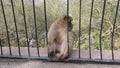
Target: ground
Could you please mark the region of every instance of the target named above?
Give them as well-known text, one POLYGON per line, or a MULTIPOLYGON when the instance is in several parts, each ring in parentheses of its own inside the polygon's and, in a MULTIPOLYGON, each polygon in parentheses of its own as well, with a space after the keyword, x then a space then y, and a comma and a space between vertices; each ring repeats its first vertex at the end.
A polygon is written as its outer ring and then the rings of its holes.
POLYGON ((36 60, 32 60, 18 59, 2 59, 1 57, 0 62, 0 68, 120 68, 120 65, 116 65, 102 64, 97 64, 93 63, 95 64, 91 64, 89 63, 90 64, 86 63, 66 63, 60 62, 62 63, 58 62, 57 63, 55 62, 51 62, 36 60))

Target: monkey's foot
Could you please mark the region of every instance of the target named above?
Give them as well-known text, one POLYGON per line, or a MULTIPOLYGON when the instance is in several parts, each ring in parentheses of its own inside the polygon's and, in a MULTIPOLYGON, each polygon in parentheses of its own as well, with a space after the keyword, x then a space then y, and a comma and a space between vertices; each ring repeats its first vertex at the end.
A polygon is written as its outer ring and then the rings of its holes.
POLYGON ((67 58, 68 56, 68 54, 63 54, 57 53, 56 56, 58 60, 62 60, 67 58))
POLYGON ((63 54, 58 53, 57 52, 56 57, 58 60, 62 60, 63 58, 62 59, 63 54))
POLYGON ((48 52, 48 57, 50 58, 54 57, 54 52, 52 51, 50 52, 48 52))

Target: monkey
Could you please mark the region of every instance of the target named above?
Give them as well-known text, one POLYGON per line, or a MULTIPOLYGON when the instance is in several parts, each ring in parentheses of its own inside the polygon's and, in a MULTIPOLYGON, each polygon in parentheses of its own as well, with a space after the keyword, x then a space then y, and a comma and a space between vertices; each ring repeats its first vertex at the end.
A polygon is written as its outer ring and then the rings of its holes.
POLYGON ((62 60, 68 57, 68 55, 72 49, 73 47, 73 41, 74 41, 72 29, 73 29, 73 24, 71 23, 73 19, 72 18, 72 17, 65 15, 62 16, 56 20, 56 21, 52 23, 50 27, 47 35, 48 37, 48 45, 47 43, 48 49, 48 57, 51 57, 49 58, 54 57, 55 57, 60 60, 62 60), (69 44, 69 48, 68 50, 68 46, 69 44), (67 37, 68 34, 69 37, 67 37))

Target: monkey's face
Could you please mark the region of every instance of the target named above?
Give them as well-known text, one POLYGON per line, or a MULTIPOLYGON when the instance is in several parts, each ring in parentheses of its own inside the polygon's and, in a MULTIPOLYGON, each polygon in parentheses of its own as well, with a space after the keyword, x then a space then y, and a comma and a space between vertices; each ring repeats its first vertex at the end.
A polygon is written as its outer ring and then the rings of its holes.
POLYGON ((71 31, 73 27, 72 20, 73 20, 72 17, 65 15, 63 16, 59 19, 60 23, 63 27, 68 27, 68 31, 71 31))
POLYGON ((67 24, 68 22, 68 24, 72 22, 73 18, 72 20, 72 17, 65 15, 63 17, 62 15, 63 23, 63 24, 67 24))

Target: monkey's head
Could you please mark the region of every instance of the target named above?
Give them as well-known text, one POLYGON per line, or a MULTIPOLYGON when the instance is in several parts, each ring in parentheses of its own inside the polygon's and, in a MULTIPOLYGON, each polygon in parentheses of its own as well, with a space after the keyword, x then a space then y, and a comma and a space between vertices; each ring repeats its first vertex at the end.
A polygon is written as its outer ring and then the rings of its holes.
POLYGON ((58 20, 58 24, 59 24, 64 27, 67 27, 69 32, 70 31, 71 31, 73 27, 72 20, 73 20, 72 17, 65 15, 61 16, 58 20))

